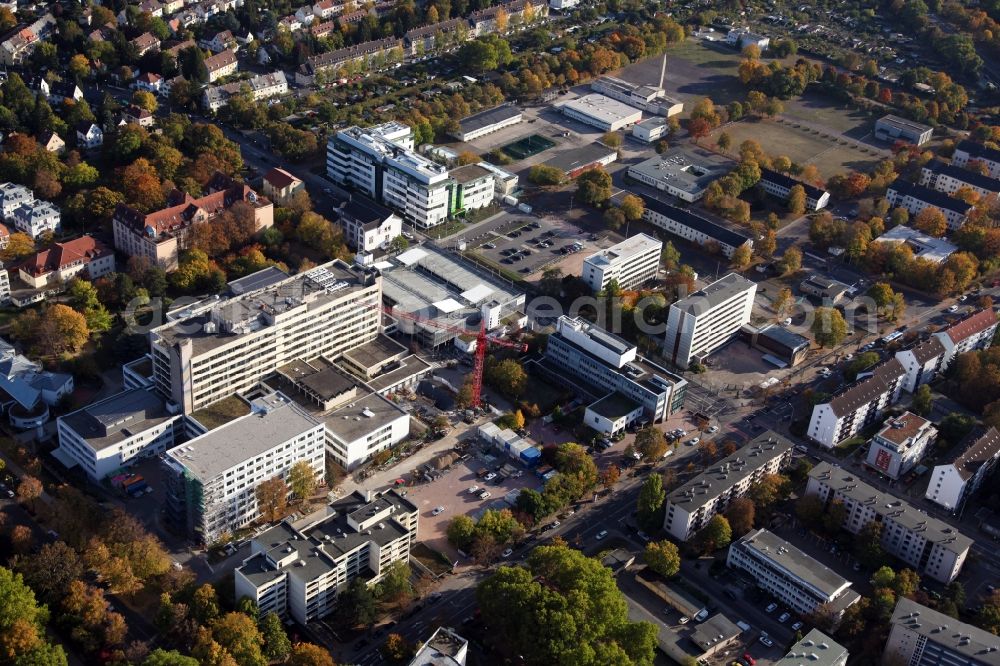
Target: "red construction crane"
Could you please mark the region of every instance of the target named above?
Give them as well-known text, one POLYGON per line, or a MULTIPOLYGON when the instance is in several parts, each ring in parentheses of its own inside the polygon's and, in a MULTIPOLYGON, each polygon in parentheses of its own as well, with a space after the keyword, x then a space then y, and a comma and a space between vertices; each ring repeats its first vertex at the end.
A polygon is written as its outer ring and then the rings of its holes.
POLYGON ((392 308, 383 306, 382 311, 392 317, 405 319, 444 330, 467 335, 476 334, 476 346, 474 354, 474 365, 472 387, 472 395, 470 407, 479 408, 481 401, 482 384, 486 352, 490 344, 505 348, 516 349, 522 352, 526 352, 528 348, 527 344, 510 342, 487 334, 484 321, 477 332, 458 326, 453 326, 405 312, 394 312, 392 308))

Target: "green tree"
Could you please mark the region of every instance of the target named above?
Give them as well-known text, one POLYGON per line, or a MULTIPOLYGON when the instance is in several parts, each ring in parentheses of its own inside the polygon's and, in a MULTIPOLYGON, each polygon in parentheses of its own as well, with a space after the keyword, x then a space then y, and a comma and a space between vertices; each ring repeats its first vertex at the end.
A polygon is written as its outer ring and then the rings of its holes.
POLYGON ((275 522, 283 516, 287 505, 288 488, 284 480, 280 477, 276 477, 262 482, 255 488, 255 496, 262 518, 268 522, 275 522))
POLYGON ((907 568, 900 571, 895 580, 893 587, 898 597, 911 597, 918 591, 920 584, 920 577, 914 570, 907 568))
POLYGON ((732 144, 732 140, 729 134, 725 132, 721 132, 718 136, 716 140, 717 147, 723 152, 728 151, 732 144))
POLYGON ((854 543, 854 553, 858 560, 866 567, 875 567, 883 561, 885 555, 881 545, 882 523, 873 520, 864 525, 855 538, 854 543))
POLYGON ((882 566, 873 573, 871 580, 872 585, 876 588, 890 588, 894 585, 896 577, 896 573, 890 566, 882 566))
POLYGON ((284 661, 288 656, 291 650, 291 643, 280 619, 275 613, 271 612, 265 615, 261 623, 260 629, 263 640, 263 652, 269 661, 284 661))
POLYGON ((220 618, 212 624, 212 635, 215 641, 233 657, 240 666, 265 666, 269 662, 263 653, 264 639, 255 622, 249 617, 241 613, 230 612, 220 618))
POLYGON ((503 509, 499 510, 489 509, 477 520, 475 532, 477 539, 488 534, 496 544, 504 545, 518 540, 524 533, 524 528, 514 517, 510 509, 503 509))
POLYGON ((911 405, 910 410, 920 416, 929 416, 931 412, 933 404, 933 398, 930 386, 926 384, 922 384, 916 389, 911 405))
POLYGON ((560 184, 565 181, 566 175, 562 170, 557 168, 541 164, 530 167, 528 176, 528 180, 532 183, 539 186, 555 186, 560 184))
POLYGON ((802 254, 801 250, 795 247, 789 247, 784 253, 779 263, 782 275, 790 275, 796 273, 801 269, 802 261, 802 254))
POLYGON ((667 241, 664 245, 661 254, 661 260, 666 270, 671 271, 676 270, 680 263, 681 256, 679 251, 675 247, 671 241, 667 241))
POLYGON ((623 141, 621 134, 618 132, 614 131, 605 133, 600 141, 610 148, 615 149, 621 148, 623 141))
POLYGON ((4 649, 3 660, 7 663, 26 666, 37 664, 56 664, 63 666, 68 662, 60 646, 54 646, 48 643, 45 626, 49 616, 47 608, 37 603, 34 593, 24 582, 22 576, 4 567, 0 567, 0 645, 4 649))
POLYGON ((476 524, 469 516, 462 514, 451 519, 447 527, 446 531, 448 542, 453 546, 466 552, 471 546, 476 534, 476 524))
POLYGON ((815 310, 811 331, 817 343, 822 347, 834 347, 840 344, 847 335, 847 324, 839 310, 828 307, 822 307, 815 310))
POLYGON ((662 478, 657 474, 653 474, 648 477, 641 487, 637 503, 637 522, 645 529, 655 529, 663 524, 663 510, 666 497, 666 493, 662 484, 662 478))
POLYGON ((745 270, 750 267, 753 255, 751 246, 748 244, 744 244, 734 250, 730 262, 730 267, 734 270, 740 272, 745 270))
POLYGON ((505 359, 499 362, 487 362, 484 374, 484 380, 491 386, 509 398, 519 398, 527 385, 527 375, 521 363, 514 359, 505 359))
POLYGON ((860 353, 845 366, 844 373, 846 381, 854 381, 859 373, 869 368, 879 362, 881 358, 878 353, 873 351, 860 353))
POLYGON ((634 222, 642 219, 644 212, 644 203, 641 197, 627 193, 621 200, 619 207, 628 221, 634 222))
POLYGON ((675 576, 680 570, 681 559, 677 546, 670 541, 665 540, 657 542, 649 542, 645 547, 643 558, 648 567, 661 576, 668 578, 675 576))
POLYGON ((532 551, 524 567, 502 567, 478 586, 476 594, 482 616, 498 643, 504 645, 510 653, 522 656, 526 663, 559 663, 577 666, 602 666, 608 664, 653 664, 656 630, 652 624, 630 621, 624 596, 617 587, 611 572, 598 561, 564 545, 539 546, 532 551))
POLYGON ((416 647, 407 641, 404 637, 397 633, 390 633, 381 648, 382 655, 391 664, 409 664, 416 652, 416 647))
POLYGON ((390 565, 383 578, 378 584, 375 595, 382 601, 388 603, 396 603, 409 600, 412 596, 414 591, 411 581, 412 572, 407 562, 403 560, 398 560, 390 565))
POLYGON ((594 206, 603 205, 612 195, 612 183, 611 176, 601 168, 595 168, 587 171, 577 177, 577 196, 582 203, 594 206))
POLYGON ((199 666, 199 661, 192 657, 185 656, 175 650, 165 650, 161 648, 157 648, 148 655, 142 662, 142 666, 199 666))
POLYGON ((648 460, 656 460, 662 457, 667 449, 667 442, 662 430, 653 426, 649 426, 639 431, 636 436, 634 445, 636 449, 642 456, 648 460))
POLYGON ((806 209, 806 194, 804 188, 800 183, 791 188, 787 203, 788 212, 795 215, 802 215, 806 209))
POLYGON ((287 483, 292 492, 298 499, 303 500, 310 498, 317 487, 317 481, 314 469, 307 460, 301 460, 293 464, 288 473, 287 483))
POLYGON ((375 619, 377 615, 377 608, 375 596, 362 577, 354 577, 346 588, 338 597, 337 614, 341 621, 350 627, 369 626, 375 619))
POLYGON ((335 666, 330 653, 326 650, 316 645, 309 643, 296 643, 293 647, 288 661, 286 666, 335 666))
POLYGON ((593 459, 580 444, 566 442, 557 446, 555 458, 555 467, 564 476, 571 477, 578 482, 583 492, 591 489, 597 481, 597 468, 593 459))
POLYGON ((388 247, 388 251, 392 253, 399 253, 405 251, 409 246, 409 241, 404 236, 400 235, 391 240, 388 247))
POLYGON ((768 509, 776 502, 787 497, 791 490, 791 482, 786 476, 779 474, 766 474, 750 487, 748 491, 748 496, 759 509, 768 509))
POLYGON ((191 600, 190 607, 192 615, 200 624, 206 625, 217 619, 220 615, 220 607, 217 593, 213 585, 206 583, 200 586, 195 590, 191 600))
POLYGON ((698 533, 698 540, 705 552, 713 552, 729 545, 732 539, 732 529, 727 519, 722 514, 717 514, 711 518, 704 528, 698 533))
POLYGON ((995 634, 1000 634, 1000 590, 995 590, 985 599, 976 618, 976 625, 988 632, 995 634))

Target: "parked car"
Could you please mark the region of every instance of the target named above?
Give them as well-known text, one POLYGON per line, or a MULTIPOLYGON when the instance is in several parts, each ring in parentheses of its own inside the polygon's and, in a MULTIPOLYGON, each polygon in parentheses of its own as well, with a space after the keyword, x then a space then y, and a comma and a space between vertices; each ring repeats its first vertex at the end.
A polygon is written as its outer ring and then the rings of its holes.
POLYGON ((483 477, 485 481, 490 481, 496 478, 497 477, 496 473, 492 472, 489 472, 483 477))
POLYGON ((744 653, 743 658, 744 661, 750 666, 755 666, 756 664, 756 660, 748 653, 744 653))
POLYGON ((713 434, 719 430, 718 426, 713 425, 708 428, 707 431, 709 434, 713 434))
POLYGON ((803 622, 799 621, 797 621, 791 625, 791 630, 796 631, 800 630, 803 626, 803 622))
POLYGON ((502 553, 501 556, 503 558, 507 558, 511 556, 513 552, 512 548, 507 547, 502 553))
POLYGON ((777 604, 772 602, 765 609, 766 613, 771 613, 775 611, 778 607, 777 604))
POLYGON ((788 612, 784 612, 779 616, 778 620, 780 623, 784 623, 788 621, 789 620, 791 616, 788 612))
POLYGON ((485 500, 489 499, 492 495, 489 491, 484 491, 479 494, 479 496, 481 500, 485 500))
POLYGON ((957 311, 959 308, 958 304, 953 304, 947 308, 947 311, 952 313, 957 311))
POLYGON ((468 492, 471 494, 475 494, 475 493, 479 492, 480 488, 478 485, 473 485, 468 488, 468 492))
POLYGON ((438 506, 433 509, 432 513, 433 517, 439 515, 445 511, 445 507, 443 506, 438 506))
POLYGON ((599 541, 604 539, 607 535, 609 533, 605 530, 603 530, 597 534, 595 538, 599 541))
POLYGON ((768 647, 774 647, 774 642, 763 632, 758 639, 760 643, 768 647))
POLYGON ((683 616, 679 618, 678 623, 683 625, 688 623, 689 622, 689 618, 685 616, 683 616))

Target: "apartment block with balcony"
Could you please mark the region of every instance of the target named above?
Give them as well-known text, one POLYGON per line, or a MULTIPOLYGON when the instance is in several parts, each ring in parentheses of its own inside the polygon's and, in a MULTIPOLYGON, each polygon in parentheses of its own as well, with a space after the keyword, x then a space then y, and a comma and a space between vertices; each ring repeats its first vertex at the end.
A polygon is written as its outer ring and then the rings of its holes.
POLYGON ((610 247, 599 251, 587 257, 584 261, 582 269, 582 278, 594 292, 603 291, 613 280, 621 289, 628 290, 634 289, 645 283, 656 278, 659 268, 662 242, 648 235, 640 233, 610 247))
POLYGON ((905 181, 901 179, 897 179, 890 184, 886 193, 886 198, 892 207, 900 207, 906 209, 911 216, 915 216, 928 208, 936 208, 943 214, 949 230, 953 231, 962 227, 973 206, 964 201, 933 189, 905 181))
POLYGON ((906 474, 918 464, 937 435, 937 430, 930 421, 910 412, 904 412, 902 415, 888 419, 883 428, 870 440, 866 464, 892 479, 897 480, 906 474))
POLYGON ((258 519, 260 515, 255 489, 262 483, 276 477, 286 478, 292 466, 301 461, 307 462, 318 480, 325 477, 325 427, 281 393, 273 393, 251 401, 251 412, 167 451, 165 460, 169 471, 166 507, 168 519, 198 543, 211 544, 258 519))
POLYGON ((402 219, 391 210, 360 194, 354 194, 339 210, 338 222, 344 230, 345 239, 350 246, 360 252, 372 253, 380 249, 388 248, 389 243, 402 234, 402 219))
MULTIPOLYGON (((567 374, 582 382, 576 386, 597 401, 612 393, 617 393, 642 407, 644 418, 652 422, 661 421, 683 407, 687 384, 686 380, 639 356, 636 346, 583 319, 561 316, 557 321, 555 333, 549 336, 544 357, 536 367, 556 381, 565 382, 567 374)), ((588 426, 598 425, 603 417, 599 410, 584 417, 588 426)))
POLYGON ((871 521, 881 523, 881 544, 884 551, 900 560, 920 574, 946 584, 952 582, 958 576, 974 541, 955 528, 914 508, 906 502, 874 488, 861 480, 851 471, 822 461, 810 471, 806 492, 806 496, 817 496, 827 507, 833 502, 841 502, 846 510, 842 528, 857 535, 871 521))
POLYGON ((944 347, 945 351, 939 370, 944 371, 957 355, 975 350, 982 350, 991 346, 998 324, 997 314, 991 308, 984 308, 971 313, 959 320, 934 334, 944 347))
POLYGON ((840 390, 827 401, 814 405, 807 432, 809 438, 827 448, 832 448, 841 442, 853 436, 872 423, 889 407, 898 401, 907 372, 898 360, 892 358, 858 376, 856 381, 840 390))
POLYGON ((252 598, 262 613, 274 612, 284 619, 304 624, 325 617, 334 610, 338 593, 359 576, 371 587, 381 580, 394 562, 407 561, 418 531, 418 508, 392 489, 376 497, 357 492, 331 503, 324 512, 311 515, 295 525, 284 522, 252 538, 251 554, 235 572, 235 596, 252 598))
POLYGON ((911 666, 1000 666, 1000 637, 916 602, 906 597, 900 597, 890 620, 890 631, 882 657, 882 663, 888 666, 895 664, 907 664, 911 666))
POLYGON ((757 586, 799 615, 809 615, 825 604, 835 617, 840 618, 848 607, 860 600, 860 594, 851 588, 851 582, 768 530, 761 528, 747 534, 731 544, 727 557, 727 567, 748 573, 757 586))
POLYGON ((756 284, 735 273, 731 273, 702 289, 672 304, 668 312, 664 345, 664 355, 681 368, 686 368, 703 360, 732 339, 744 324, 749 323, 756 292, 756 284))
POLYGON ((953 196, 959 189, 968 188, 982 197, 986 197, 1000 192, 1000 180, 982 174, 968 169, 934 159, 922 168, 919 184, 953 196))
POLYGON ((220 301, 210 299, 175 314, 170 321, 150 332, 154 384, 157 391, 189 413, 241 391, 246 391, 262 379, 296 358, 337 357, 344 352, 373 340, 378 336, 381 313, 381 279, 377 271, 364 269, 336 260, 263 288, 220 301))
POLYGON ((790 463, 792 458, 793 444, 786 438, 772 431, 766 431, 732 454, 723 459, 672 492, 667 497, 665 507, 664 530, 679 541, 686 541, 694 536, 715 515, 724 512, 732 500, 744 496, 752 485, 768 474, 775 474, 790 463))
POLYGON ((932 382, 941 370, 946 354, 946 348, 936 336, 932 336, 924 340, 896 352, 895 357, 903 367, 906 373, 903 382, 903 389, 913 394, 919 386, 932 382))
POLYGON ((966 438, 957 456, 949 462, 944 462, 935 466, 925 496, 929 500, 948 510, 956 513, 961 510, 968 498, 980 488, 985 480, 1000 464, 1000 433, 993 427, 977 429, 966 438))

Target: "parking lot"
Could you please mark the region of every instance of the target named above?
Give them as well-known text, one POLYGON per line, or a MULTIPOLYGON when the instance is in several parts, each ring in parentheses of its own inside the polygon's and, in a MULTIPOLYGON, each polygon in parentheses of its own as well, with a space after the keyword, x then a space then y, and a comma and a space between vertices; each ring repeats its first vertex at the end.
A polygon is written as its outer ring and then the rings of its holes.
POLYGON ((615 243, 607 234, 581 235, 578 228, 556 218, 540 218, 511 215, 500 223, 480 232, 469 244, 470 248, 488 261, 526 276, 537 274, 551 266, 559 265, 565 274, 579 274, 583 259, 599 249, 609 247, 615 243))
POLYGON ((451 519, 460 514, 469 515, 475 519, 489 508, 509 508, 504 499, 505 495, 515 489, 528 488, 541 489, 541 480, 527 469, 519 478, 504 478, 499 476, 488 482, 476 477, 476 471, 484 467, 491 470, 511 461, 507 458, 484 456, 475 447, 469 458, 457 464, 434 481, 409 488, 407 498, 417 506, 420 512, 418 538, 431 548, 443 552, 452 562, 460 560, 459 553, 447 542, 446 529, 451 519), (480 498, 479 493, 484 490, 492 495, 486 500, 480 498), (445 507, 438 515, 433 515, 436 507, 445 507), (471 486, 479 486, 479 492, 469 492, 471 486))

